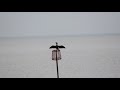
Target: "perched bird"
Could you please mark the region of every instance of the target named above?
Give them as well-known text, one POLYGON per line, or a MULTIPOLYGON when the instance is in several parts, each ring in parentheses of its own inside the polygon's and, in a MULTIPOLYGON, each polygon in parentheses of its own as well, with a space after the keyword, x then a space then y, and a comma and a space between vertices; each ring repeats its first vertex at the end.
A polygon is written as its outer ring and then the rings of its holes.
POLYGON ((50 49, 53 48, 59 49, 60 48, 66 48, 62 45, 59 46, 57 42, 56 41, 56 46, 54 45, 51 46, 50 49))

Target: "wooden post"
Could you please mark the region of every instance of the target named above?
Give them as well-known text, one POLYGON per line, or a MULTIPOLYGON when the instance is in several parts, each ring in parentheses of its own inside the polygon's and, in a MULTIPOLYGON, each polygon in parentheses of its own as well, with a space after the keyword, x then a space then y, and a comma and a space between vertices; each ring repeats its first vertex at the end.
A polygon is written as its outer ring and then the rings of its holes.
POLYGON ((57 57, 57 48, 56 50, 56 62, 57 74, 57 78, 59 78, 59 70, 57 57))
MULTIPOLYGON (((66 48, 62 45, 58 45, 57 41, 56 44, 57 45, 52 45, 50 48, 50 49, 55 48, 56 50, 56 58, 55 59, 52 57, 52 61, 53 60, 56 60, 56 64, 57 74, 57 78, 59 78, 59 73, 58 60, 62 59, 61 58, 61 56, 60 54, 60 58, 57 58, 58 57, 57 52, 58 52, 60 48, 66 48)), ((53 52, 54 52, 54 51, 53 50, 53 52)))

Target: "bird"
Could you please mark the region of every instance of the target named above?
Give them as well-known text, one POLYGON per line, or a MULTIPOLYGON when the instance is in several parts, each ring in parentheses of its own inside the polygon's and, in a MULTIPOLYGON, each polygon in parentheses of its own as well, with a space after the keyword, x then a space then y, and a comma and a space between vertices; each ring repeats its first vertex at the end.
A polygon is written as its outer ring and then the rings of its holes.
POLYGON ((60 48, 64 48, 66 47, 62 45, 58 45, 57 41, 56 44, 56 46, 54 45, 51 46, 50 49, 53 48, 59 49, 60 48))

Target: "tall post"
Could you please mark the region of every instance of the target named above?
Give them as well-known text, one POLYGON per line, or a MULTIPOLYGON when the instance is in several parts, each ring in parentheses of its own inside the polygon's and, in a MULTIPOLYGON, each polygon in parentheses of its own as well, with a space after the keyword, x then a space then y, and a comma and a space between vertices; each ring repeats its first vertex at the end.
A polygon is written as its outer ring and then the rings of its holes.
POLYGON ((55 54, 56 52, 56 57, 55 59, 52 55, 52 60, 55 60, 56 62, 57 75, 57 78, 59 78, 59 71, 58 64, 58 60, 62 59, 61 58, 61 55, 59 59, 57 53, 58 55, 58 50, 61 51, 58 49, 65 48, 63 45, 58 45, 57 41, 56 44, 57 45, 53 45, 49 48, 52 49, 53 48, 54 49, 55 47, 56 51, 55 54))
POLYGON ((56 62, 57 74, 57 78, 59 78, 59 70, 58 65, 57 54, 57 48, 56 51, 56 62))

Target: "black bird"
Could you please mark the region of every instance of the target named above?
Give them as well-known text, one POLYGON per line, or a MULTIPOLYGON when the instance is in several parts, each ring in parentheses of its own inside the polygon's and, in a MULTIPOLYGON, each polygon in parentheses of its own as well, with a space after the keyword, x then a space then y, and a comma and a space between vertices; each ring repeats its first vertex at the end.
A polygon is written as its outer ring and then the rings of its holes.
POLYGON ((51 46, 50 49, 53 48, 59 49, 60 48, 66 48, 62 45, 58 46, 58 43, 56 41, 56 46, 54 45, 51 46))

